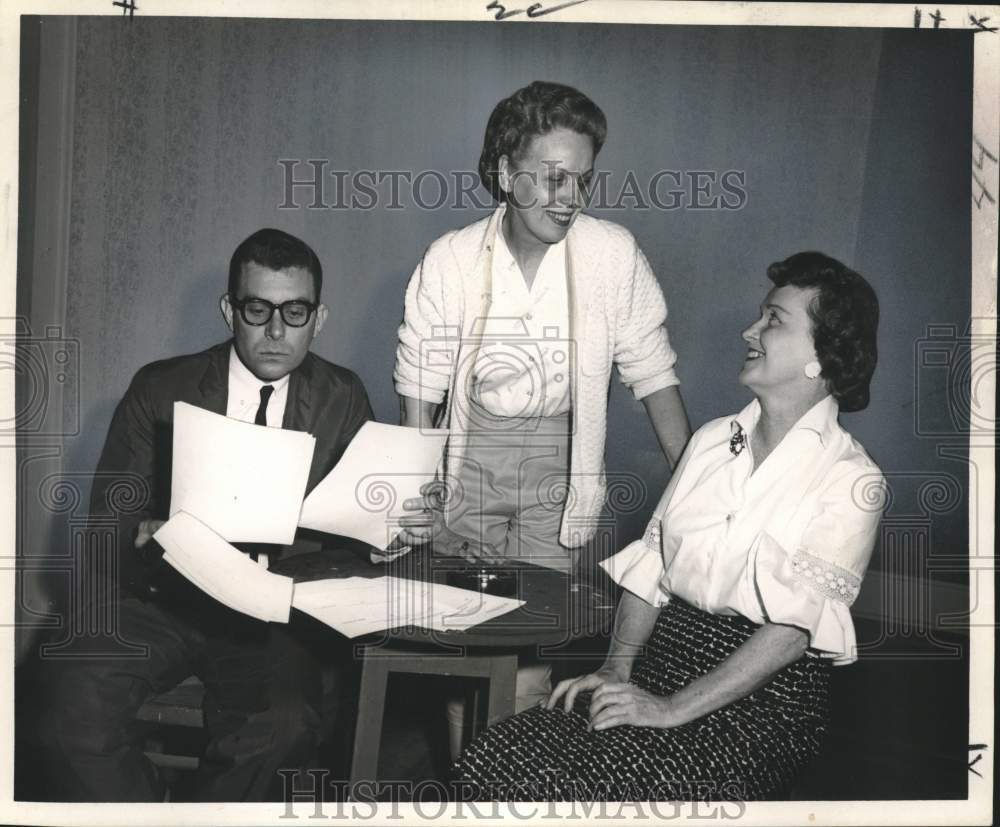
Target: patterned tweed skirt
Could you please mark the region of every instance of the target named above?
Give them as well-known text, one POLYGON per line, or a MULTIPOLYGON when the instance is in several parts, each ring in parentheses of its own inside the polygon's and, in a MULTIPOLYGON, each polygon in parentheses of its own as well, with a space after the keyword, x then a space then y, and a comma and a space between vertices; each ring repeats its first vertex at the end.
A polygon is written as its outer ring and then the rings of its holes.
MULTIPOLYGON (((460 757, 453 769, 457 779, 477 790, 479 800, 522 801, 600 801, 757 800, 779 798, 786 792, 799 769, 817 753, 828 717, 829 662, 807 655, 782 670, 771 682, 745 698, 684 725, 669 729, 624 725, 601 731, 587 731, 589 696, 578 698, 572 713, 535 707, 489 728, 460 757)), ((711 615, 674 598, 661 611, 642 657, 636 664, 629 681, 658 696, 672 694, 718 665, 759 627, 742 617, 711 615)))

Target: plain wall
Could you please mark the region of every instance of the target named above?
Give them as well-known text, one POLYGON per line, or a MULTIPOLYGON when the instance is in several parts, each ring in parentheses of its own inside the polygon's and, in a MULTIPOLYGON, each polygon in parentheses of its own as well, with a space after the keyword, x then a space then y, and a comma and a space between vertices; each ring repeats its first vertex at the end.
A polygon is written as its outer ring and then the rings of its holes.
MULTIPOLYGON (((330 319, 314 350, 360 373, 380 421, 396 422, 399 409, 390 376, 405 284, 424 249, 437 235, 488 214, 475 208, 405 209, 310 209, 311 192, 296 189, 297 208, 285 209, 283 159, 327 159, 329 170, 474 171, 488 114, 498 100, 535 78, 567 82, 588 93, 608 114, 609 138, 597 161, 615 192, 631 171, 644 186, 659 170, 743 171, 747 201, 740 210, 642 209, 626 198, 625 208, 593 211, 632 230, 666 291, 684 398, 694 425, 741 408, 750 397, 735 381, 746 348, 739 337, 767 289, 766 266, 796 251, 816 248, 841 259, 867 275, 882 299, 881 358, 868 410, 842 418, 888 474, 903 473, 904 508, 916 507, 920 479, 952 474, 964 483, 964 469, 936 455, 943 438, 918 436, 914 424, 917 407, 943 422, 948 416, 949 374, 917 375, 915 349, 929 324, 965 326, 969 313, 969 179, 971 36, 958 33, 832 29, 647 27, 135 18, 127 24, 109 17, 77 20, 73 114, 69 262, 64 315, 36 305, 25 310, 35 331, 56 324, 80 344, 79 434, 61 442, 58 464, 80 490, 83 503, 112 412, 136 369, 149 361, 206 347, 227 337, 218 306, 232 249, 259 226, 279 226, 309 241, 324 263, 330 319)), ((638 536, 669 475, 642 407, 614 379, 607 442, 608 472, 642 479, 649 494, 617 524, 623 542, 638 536)), ((956 504, 933 518, 935 550, 965 554, 965 487, 956 504)), ((45 557, 66 537, 62 514, 47 532, 37 525, 23 534, 23 554, 45 557)), ((325 200, 336 201, 335 179, 326 177, 325 200)), ((29 472, 21 489, 29 499, 36 481, 29 472)), ((301 179, 312 172, 304 162, 294 172, 301 179)), ((34 272, 39 285, 52 274, 34 272)))

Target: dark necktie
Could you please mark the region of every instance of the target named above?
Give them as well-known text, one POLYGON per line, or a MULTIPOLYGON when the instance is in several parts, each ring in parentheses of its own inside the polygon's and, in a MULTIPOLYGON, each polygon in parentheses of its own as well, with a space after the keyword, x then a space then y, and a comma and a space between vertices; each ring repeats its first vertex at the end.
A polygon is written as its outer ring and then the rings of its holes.
MULTIPOLYGON (((274 391, 274 387, 270 385, 265 385, 260 388, 260 403, 256 413, 254 423, 257 425, 267 426, 266 415, 267 405, 270 397, 274 391)), ((252 559, 256 561, 261 553, 268 553, 272 550, 281 547, 263 543, 239 543, 238 547, 250 555, 252 559)))
POLYGON ((266 414, 267 406, 270 397, 274 390, 274 387, 270 385, 265 385, 260 388, 260 403, 256 413, 254 424, 267 426, 266 414))

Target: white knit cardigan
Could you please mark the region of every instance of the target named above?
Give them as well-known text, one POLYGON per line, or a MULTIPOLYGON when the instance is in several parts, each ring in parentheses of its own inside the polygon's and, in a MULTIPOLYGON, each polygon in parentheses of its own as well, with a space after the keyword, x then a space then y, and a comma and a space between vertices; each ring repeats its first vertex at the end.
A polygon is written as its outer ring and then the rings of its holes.
MULTIPOLYGON (((679 381, 673 368, 676 358, 664 326, 667 310, 663 293, 646 259, 629 231, 614 223, 580 214, 568 232, 566 250, 570 313, 571 364, 570 375, 572 426, 569 489, 560 532, 560 543, 568 548, 581 545, 593 537, 605 495, 604 454, 609 383, 612 363, 618 366, 621 379, 637 400, 679 381)), ((442 426, 451 429, 443 471, 448 478, 455 477, 469 437, 468 387, 491 302, 493 241, 504 212, 503 205, 489 217, 444 235, 431 244, 413 273, 406 292, 404 318, 399 330, 393 381, 398 394, 437 404, 448 397, 442 426)))

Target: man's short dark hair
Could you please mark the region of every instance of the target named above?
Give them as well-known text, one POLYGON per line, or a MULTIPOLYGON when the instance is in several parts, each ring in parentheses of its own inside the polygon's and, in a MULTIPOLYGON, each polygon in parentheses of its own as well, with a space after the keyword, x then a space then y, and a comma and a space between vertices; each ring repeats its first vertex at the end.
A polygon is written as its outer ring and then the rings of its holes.
POLYGON ((253 262, 272 270, 282 270, 294 267, 304 268, 312 275, 314 290, 314 301, 319 304, 322 284, 322 269, 319 259, 310 246, 300 239, 279 229, 265 228, 257 231, 242 242, 235 250, 230 261, 228 280, 228 292, 231 297, 236 297, 240 279, 244 265, 253 262))
POLYGON ((821 375, 826 381, 841 410, 847 412, 865 409, 869 401, 869 385, 877 363, 877 330, 879 315, 878 299, 871 285, 859 274, 835 259, 818 252, 801 252, 770 266, 767 271, 768 278, 778 287, 789 285, 801 288, 817 288, 817 293, 808 310, 812 320, 814 345, 822 371, 821 375))
POLYGON ((497 104, 489 118, 478 168, 481 182, 496 200, 502 202, 507 198, 499 185, 498 160, 506 154, 511 161, 519 160, 531 141, 560 127, 591 137, 595 157, 603 146, 607 132, 607 122, 603 111, 586 95, 569 86, 545 81, 536 81, 518 90, 497 104))

